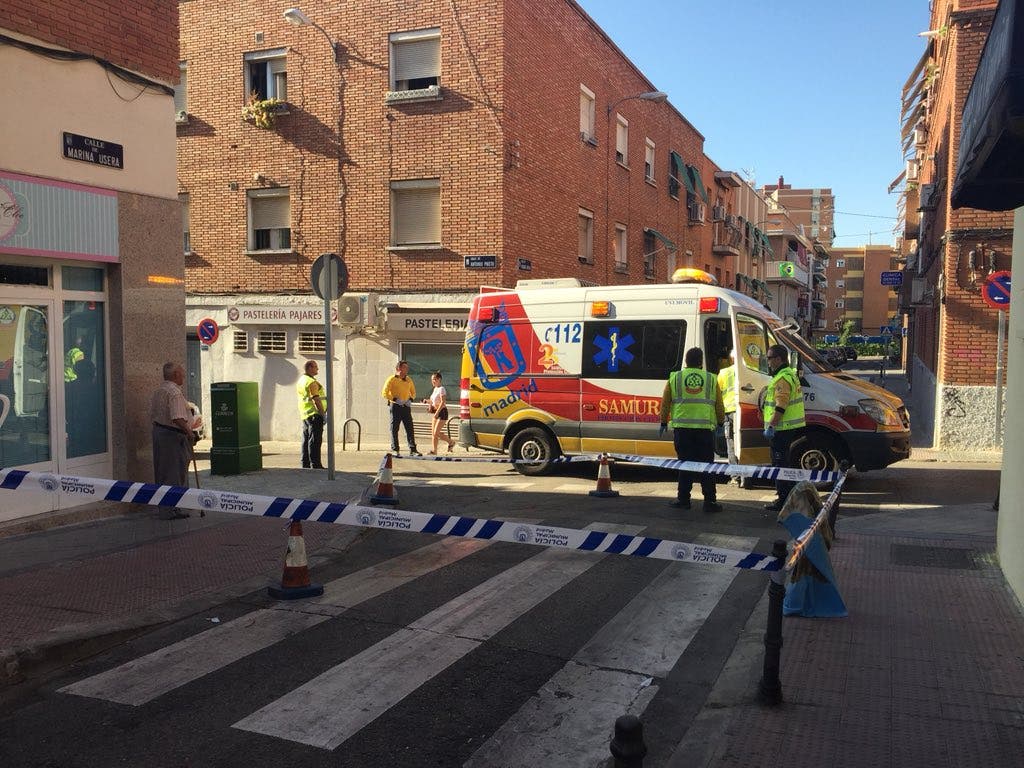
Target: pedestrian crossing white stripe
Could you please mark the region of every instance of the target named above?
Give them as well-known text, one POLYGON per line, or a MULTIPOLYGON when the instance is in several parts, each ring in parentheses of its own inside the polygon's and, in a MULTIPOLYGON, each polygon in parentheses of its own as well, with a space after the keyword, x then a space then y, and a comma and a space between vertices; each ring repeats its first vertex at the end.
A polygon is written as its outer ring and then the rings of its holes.
MULTIPOLYGON (((543 765, 574 766, 598 766, 607 755, 608 725, 625 712, 640 715, 657 692, 656 681, 668 675, 737 574, 721 569, 696 569, 680 564, 671 564, 600 630, 583 648, 481 746, 465 764, 466 768, 482 768, 498 765, 509 768, 543 765)), ((701 542, 716 546, 753 547, 756 539, 710 535, 701 542)))
MULTIPOLYGON (((596 564, 601 558, 570 551, 548 550, 498 574, 366 650, 331 669, 238 722, 232 727, 332 750, 425 683, 452 665, 506 626, 596 564)), ((616 526, 613 532, 636 534, 643 528, 638 526, 616 526)), ((587 530, 606 529, 591 525, 587 530)))
POLYGON ((489 545, 491 541, 456 538, 443 540, 326 583, 324 595, 297 603, 284 603, 272 609, 260 609, 105 672, 62 688, 61 692, 136 706, 144 704, 176 688, 202 677, 297 633, 315 626, 362 602, 379 596, 412 580, 448 565, 489 545))

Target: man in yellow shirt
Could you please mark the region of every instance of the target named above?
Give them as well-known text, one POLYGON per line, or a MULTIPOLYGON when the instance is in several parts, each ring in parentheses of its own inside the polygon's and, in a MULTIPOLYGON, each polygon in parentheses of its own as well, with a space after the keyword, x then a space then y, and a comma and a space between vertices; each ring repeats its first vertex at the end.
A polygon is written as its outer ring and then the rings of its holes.
POLYGON ((405 429, 410 455, 415 456, 421 455, 416 446, 411 409, 411 403, 416 397, 414 382, 408 377, 409 363, 401 359, 396 366, 396 373, 387 379, 382 390, 382 396, 388 403, 390 411, 391 445, 391 450, 396 456, 400 456, 398 438, 399 426, 403 425, 405 429))

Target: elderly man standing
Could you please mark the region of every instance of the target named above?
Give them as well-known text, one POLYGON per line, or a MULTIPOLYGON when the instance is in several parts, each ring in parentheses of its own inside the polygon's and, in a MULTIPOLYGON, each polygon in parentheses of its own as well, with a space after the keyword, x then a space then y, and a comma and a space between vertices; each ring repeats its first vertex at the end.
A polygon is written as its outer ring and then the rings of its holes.
MULTIPOLYGON (((167 362, 163 365, 163 381, 153 394, 151 400, 150 415, 152 423, 152 439, 154 474, 154 483, 188 487, 187 472, 192 449, 192 415, 181 389, 185 378, 184 368, 179 363, 167 362)), ((176 509, 171 509, 167 519, 180 519, 189 517, 189 513, 176 509)))

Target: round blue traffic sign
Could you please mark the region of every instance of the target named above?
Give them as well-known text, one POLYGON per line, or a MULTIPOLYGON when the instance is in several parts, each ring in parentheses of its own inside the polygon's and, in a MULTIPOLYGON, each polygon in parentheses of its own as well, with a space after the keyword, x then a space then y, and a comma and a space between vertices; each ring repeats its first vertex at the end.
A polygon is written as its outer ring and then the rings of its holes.
POLYGON ((1008 310, 1010 305, 1011 283, 1011 271, 1003 271, 995 272, 986 278, 981 293, 982 298, 988 306, 1000 310, 1008 310))
POLYGON ((219 338, 219 328, 217 322, 211 318, 203 318, 197 325, 197 334, 201 342, 208 345, 213 343, 219 338))

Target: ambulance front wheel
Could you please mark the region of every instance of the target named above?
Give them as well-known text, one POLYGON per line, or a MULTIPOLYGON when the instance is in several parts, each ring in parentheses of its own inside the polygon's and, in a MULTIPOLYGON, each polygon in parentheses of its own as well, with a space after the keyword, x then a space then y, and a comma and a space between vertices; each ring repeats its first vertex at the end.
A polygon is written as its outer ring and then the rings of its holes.
POLYGON ((552 435, 542 428, 536 427, 528 427, 516 433, 511 439, 509 450, 512 459, 517 462, 514 466, 521 473, 525 475, 540 475, 549 469, 550 463, 558 454, 558 448, 552 435))
POLYGON ((793 442, 791 450, 792 466, 807 470, 816 470, 837 471, 841 460, 846 458, 845 450, 838 439, 828 434, 815 431, 809 433, 793 442))

